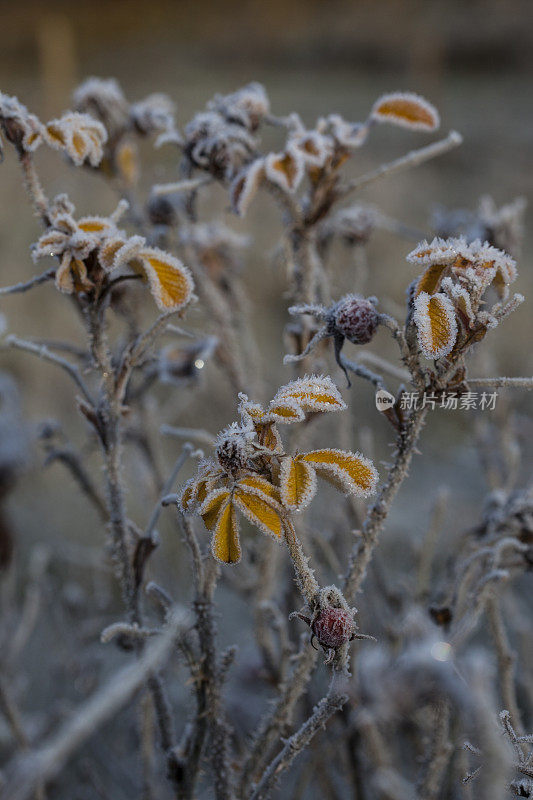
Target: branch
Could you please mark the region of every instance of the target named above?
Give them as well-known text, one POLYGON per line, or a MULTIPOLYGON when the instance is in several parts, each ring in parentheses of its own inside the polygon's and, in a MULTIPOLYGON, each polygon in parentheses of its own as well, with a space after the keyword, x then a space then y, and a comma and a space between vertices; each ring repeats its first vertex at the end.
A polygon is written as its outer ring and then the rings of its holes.
POLYGON ((153 510, 144 535, 145 538, 150 538, 156 526, 163 507, 162 500, 170 493, 173 488, 178 475, 181 469, 193 451, 193 447, 186 442, 183 447, 181 454, 176 461, 170 474, 161 491, 160 496, 153 510))
POLYGON ((190 617, 181 610, 172 615, 171 620, 165 631, 136 663, 129 665, 118 672, 100 689, 96 692, 70 716, 57 732, 46 738, 39 748, 10 762, 7 769, 7 779, 0 795, 0 800, 27 800, 40 781, 45 782, 59 773, 71 755, 83 745, 98 729, 104 723, 121 709, 167 656, 174 645, 177 633, 190 625, 190 617))
POLYGON ((337 194, 338 199, 344 198, 353 191, 358 190, 371 184, 384 177, 388 177, 392 175, 419 165, 427 161, 444 154, 460 145, 464 139, 457 131, 451 131, 447 137, 421 149, 415 150, 391 162, 382 165, 376 169, 340 187, 337 194))
POLYGON ((493 387, 512 387, 533 389, 533 377, 481 377, 479 378, 467 378, 468 384, 475 385, 483 385, 493 387))
POLYGON ((202 177, 165 184, 157 184, 153 186, 151 192, 153 196, 164 196, 170 194, 188 192, 196 190, 205 185, 212 183, 213 179, 210 177, 202 177))
POLYGON ((428 408, 413 411, 405 429, 400 435, 395 460, 389 472, 386 480, 379 492, 377 498, 369 509, 362 527, 362 546, 353 548, 350 558, 348 570, 345 576, 343 586, 343 593, 348 603, 352 603, 364 579, 367 567, 370 561, 379 536, 383 528, 392 503, 403 481, 407 475, 419 435, 424 423, 428 408))
POLYGON ((31 280, 11 286, 0 288, 0 295, 6 295, 25 292, 36 286, 49 281, 55 278, 56 270, 55 268, 50 268, 41 274, 32 278, 31 280))
POLYGON ((343 706, 348 699, 345 695, 330 692, 322 699, 314 709, 313 713, 297 732, 288 739, 280 752, 270 763, 251 795, 249 800, 263 800, 269 796, 275 784, 282 772, 290 766, 298 754, 308 745, 320 728, 324 726, 331 716, 343 706))
POLYGON ((46 346, 34 344, 33 342, 23 340, 14 335, 9 335, 5 341, 7 346, 19 349, 36 355, 44 360, 54 364, 66 371, 78 386, 86 400, 94 407, 95 403, 85 383, 82 378, 78 367, 65 359, 51 352, 46 346))

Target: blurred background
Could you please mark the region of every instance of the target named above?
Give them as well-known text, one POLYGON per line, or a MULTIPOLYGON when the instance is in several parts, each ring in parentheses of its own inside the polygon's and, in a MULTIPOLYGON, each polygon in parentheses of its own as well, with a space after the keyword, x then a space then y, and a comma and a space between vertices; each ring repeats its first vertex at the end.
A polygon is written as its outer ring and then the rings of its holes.
MULTIPOLYGON (((521 195, 531 201, 533 150, 533 11, 530 0, 369 0, 210 2, 98 0, 0 2, 0 90, 17 97, 44 121, 68 109, 73 88, 88 76, 116 77, 130 101, 156 91, 166 92, 176 103, 180 128, 217 92, 228 93, 253 80, 263 82, 276 115, 297 111, 310 126, 318 116, 336 112, 353 121, 364 119, 378 95, 398 89, 420 92, 440 109, 442 136, 454 128, 464 135, 464 145, 443 157, 362 191, 356 201, 373 204, 415 232, 409 239, 379 230, 367 246, 368 275, 366 291, 383 299, 384 308, 401 315, 405 289, 416 274, 404 259, 419 237, 432 235, 431 217, 437 207, 476 209, 480 196, 490 194, 498 207, 521 195)), ((20 560, 63 557, 61 586, 74 616, 103 586, 79 584, 79 570, 91 547, 104 541, 99 521, 58 465, 42 470, 42 453, 31 446, 27 469, 7 502, 20 560)), ((485 489, 474 444, 474 412, 434 412, 424 434, 421 457, 415 460, 409 482, 397 502, 384 538, 393 553, 400 533, 417 538, 424 532, 432 499, 439 486, 448 485, 454 501, 447 524, 451 536, 477 522, 485 489)), ((257 311, 253 319, 268 394, 292 376, 282 365, 282 333, 287 320, 283 272, 271 258, 280 233, 279 213, 266 193, 257 198, 244 222, 231 214, 221 191, 204 209, 207 218, 216 215, 237 232, 251 234, 254 240, 244 259, 243 277, 257 311)), ((60 418, 69 437, 80 442, 80 424, 68 379, 30 356, 3 352, 0 367, 16 380, 20 397, 15 404, 32 433, 43 419, 60 418)), ((29 279, 40 267, 33 266, 28 248, 39 236, 39 225, 27 204, 14 154, 8 147, 0 169, 0 281, 3 286, 29 279)), ((526 210, 526 232, 515 290, 527 295, 524 306, 486 339, 492 357, 476 356, 470 374, 532 375, 533 369, 531 302, 533 295, 533 239, 526 210)), ((20 335, 80 341, 79 323, 51 284, 29 293, 2 298, 0 305, 10 330, 20 335)), ((207 428, 213 433, 234 419, 235 399, 215 368, 205 368, 195 393, 164 390, 160 423, 207 428)), ((37 152, 37 163, 49 195, 67 191, 80 213, 110 214, 117 198, 99 176, 67 166, 57 154, 43 148, 37 152)), ((373 131, 369 143, 350 160, 349 174, 358 175, 436 138, 384 126, 373 131)), ((387 458, 391 432, 374 407, 372 388, 356 380, 349 396, 354 444, 360 446, 359 429, 372 429, 377 463, 387 458)), ((141 200, 147 198, 150 185, 178 179, 178 161, 171 147, 156 152, 148 142, 142 146, 143 171, 138 191, 141 200)), ((496 415, 508 415, 511 402, 516 406, 527 468, 531 445, 531 394, 510 389, 499 391, 496 415)), ((172 585, 183 573, 174 526, 163 517, 161 546, 152 565, 172 585)), ((336 297, 352 288, 353 254, 339 249, 335 271, 336 297)), ((128 499, 141 525, 150 513, 152 498, 132 490, 128 499)), ((166 471, 177 455, 178 442, 163 441, 160 468, 166 471)), ((241 644, 246 651, 245 626, 220 623, 230 642, 243 631, 241 644)), ((379 332, 376 351, 391 357, 394 352, 385 332, 379 332)), ((27 658, 35 657, 50 639, 45 630, 31 645, 27 658)), ((142 465, 130 462, 130 481, 142 485, 142 465)), ((57 692, 50 686, 34 695, 45 705, 57 692)), ((203 321, 191 313, 188 323, 204 331, 203 321)), ((89 638, 102 626, 93 620, 86 630, 89 638)), ((92 688, 82 682, 75 688, 82 696, 92 688)), ((38 681, 54 681, 46 669, 38 681)), ((246 608, 236 605, 234 613, 246 615, 246 608)), ((186 585, 175 592, 187 596, 186 585)), ((344 387, 340 372, 333 377, 344 387)))

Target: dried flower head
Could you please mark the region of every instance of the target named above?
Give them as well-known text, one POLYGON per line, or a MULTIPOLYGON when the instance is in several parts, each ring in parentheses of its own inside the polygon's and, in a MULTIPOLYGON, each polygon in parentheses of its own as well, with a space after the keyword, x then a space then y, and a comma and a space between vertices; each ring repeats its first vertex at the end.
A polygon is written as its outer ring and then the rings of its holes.
POLYGON ((103 147, 107 140, 107 132, 102 124, 89 115, 75 112, 66 112, 61 118, 50 121, 44 127, 44 139, 50 147, 65 152, 77 166, 81 166, 84 162, 88 161, 92 167, 98 167, 104 155, 103 147))
POLYGON ((0 127, 9 142, 13 143, 21 151, 32 152, 41 144, 43 136, 43 126, 36 116, 29 113, 25 106, 20 103, 16 97, 0 93, 0 127))
POLYGON ((47 256, 60 258, 60 265, 56 271, 55 282, 58 289, 69 294, 75 291, 91 291, 99 277, 98 273, 99 267, 95 258, 88 269, 87 263, 91 254, 95 254, 111 240, 122 235, 116 225, 127 204, 121 202, 111 217, 89 216, 74 220, 75 208, 65 195, 58 195, 49 210, 50 225, 32 248, 32 256, 34 260, 47 256))
POLYGON ((226 96, 216 95, 208 104, 207 109, 215 111, 225 118, 228 122, 238 124, 252 132, 256 130, 265 116, 270 113, 270 103, 265 89, 260 83, 252 82, 235 92, 226 96))
POLYGON ((90 114, 103 123, 111 138, 122 132, 128 123, 129 105, 121 87, 115 79, 103 79, 95 77, 90 77, 77 87, 73 94, 74 111, 90 114))
POLYGON ((256 151, 256 144, 252 135, 241 125, 229 122, 220 114, 214 111, 206 111, 196 115, 186 127, 185 134, 184 153, 193 166, 209 172, 218 179, 232 179, 242 167, 246 163, 253 159, 256 151))
POLYGON ((324 478, 342 492, 366 496, 375 490, 378 475, 372 463, 359 454, 331 449, 318 450, 294 455, 286 453, 277 427, 278 423, 292 423, 303 420, 308 412, 340 410, 345 407, 337 388, 328 376, 305 376, 280 388, 266 410, 241 395, 239 408, 241 423, 236 423, 220 433, 216 443, 216 461, 202 462, 196 476, 185 485, 180 500, 183 513, 199 513, 209 531, 213 531, 212 550, 214 557, 225 563, 237 563, 241 554, 237 512, 245 516, 255 527, 279 540, 288 522, 288 514, 292 511, 300 511, 310 502, 317 489, 317 476, 324 478))

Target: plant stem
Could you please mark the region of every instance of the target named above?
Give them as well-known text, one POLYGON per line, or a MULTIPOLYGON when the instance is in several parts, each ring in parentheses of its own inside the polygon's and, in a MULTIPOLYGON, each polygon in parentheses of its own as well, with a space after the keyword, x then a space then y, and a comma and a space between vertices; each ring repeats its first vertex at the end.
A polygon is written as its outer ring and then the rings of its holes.
POLYGON ((404 430, 400 435, 394 462, 378 494, 377 498, 369 509, 361 530, 362 540, 362 547, 355 545, 350 556, 349 566, 343 582, 343 593, 348 603, 353 603, 365 577, 367 568, 370 561, 394 499, 401 485, 406 477, 427 412, 427 408, 418 408, 413 411, 404 430))

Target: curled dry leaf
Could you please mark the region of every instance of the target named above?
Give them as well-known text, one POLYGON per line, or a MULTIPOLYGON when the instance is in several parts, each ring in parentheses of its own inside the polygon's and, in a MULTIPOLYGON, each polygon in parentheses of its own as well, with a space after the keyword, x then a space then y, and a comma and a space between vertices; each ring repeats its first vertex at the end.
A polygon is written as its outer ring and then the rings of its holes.
POLYGON ((55 149, 64 151, 77 166, 81 166, 86 160, 91 166, 96 167, 100 164, 104 154, 103 147, 107 140, 107 133, 104 125, 89 115, 75 112, 68 112, 60 118, 53 120, 46 124, 44 128, 44 139, 49 146, 55 149))
POLYGON ((264 159, 260 158, 254 161, 239 172, 233 181, 230 187, 230 201, 233 211, 240 216, 244 217, 265 176, 264 159))
POLYGON ((278 153, 272 153, 267 156, 264 161, 266 178, 270 181, 289 193, 294 193, 298 187, 304 175, 304 161, 300 153, 296 148, 289 146, 284 152, 278 153))

